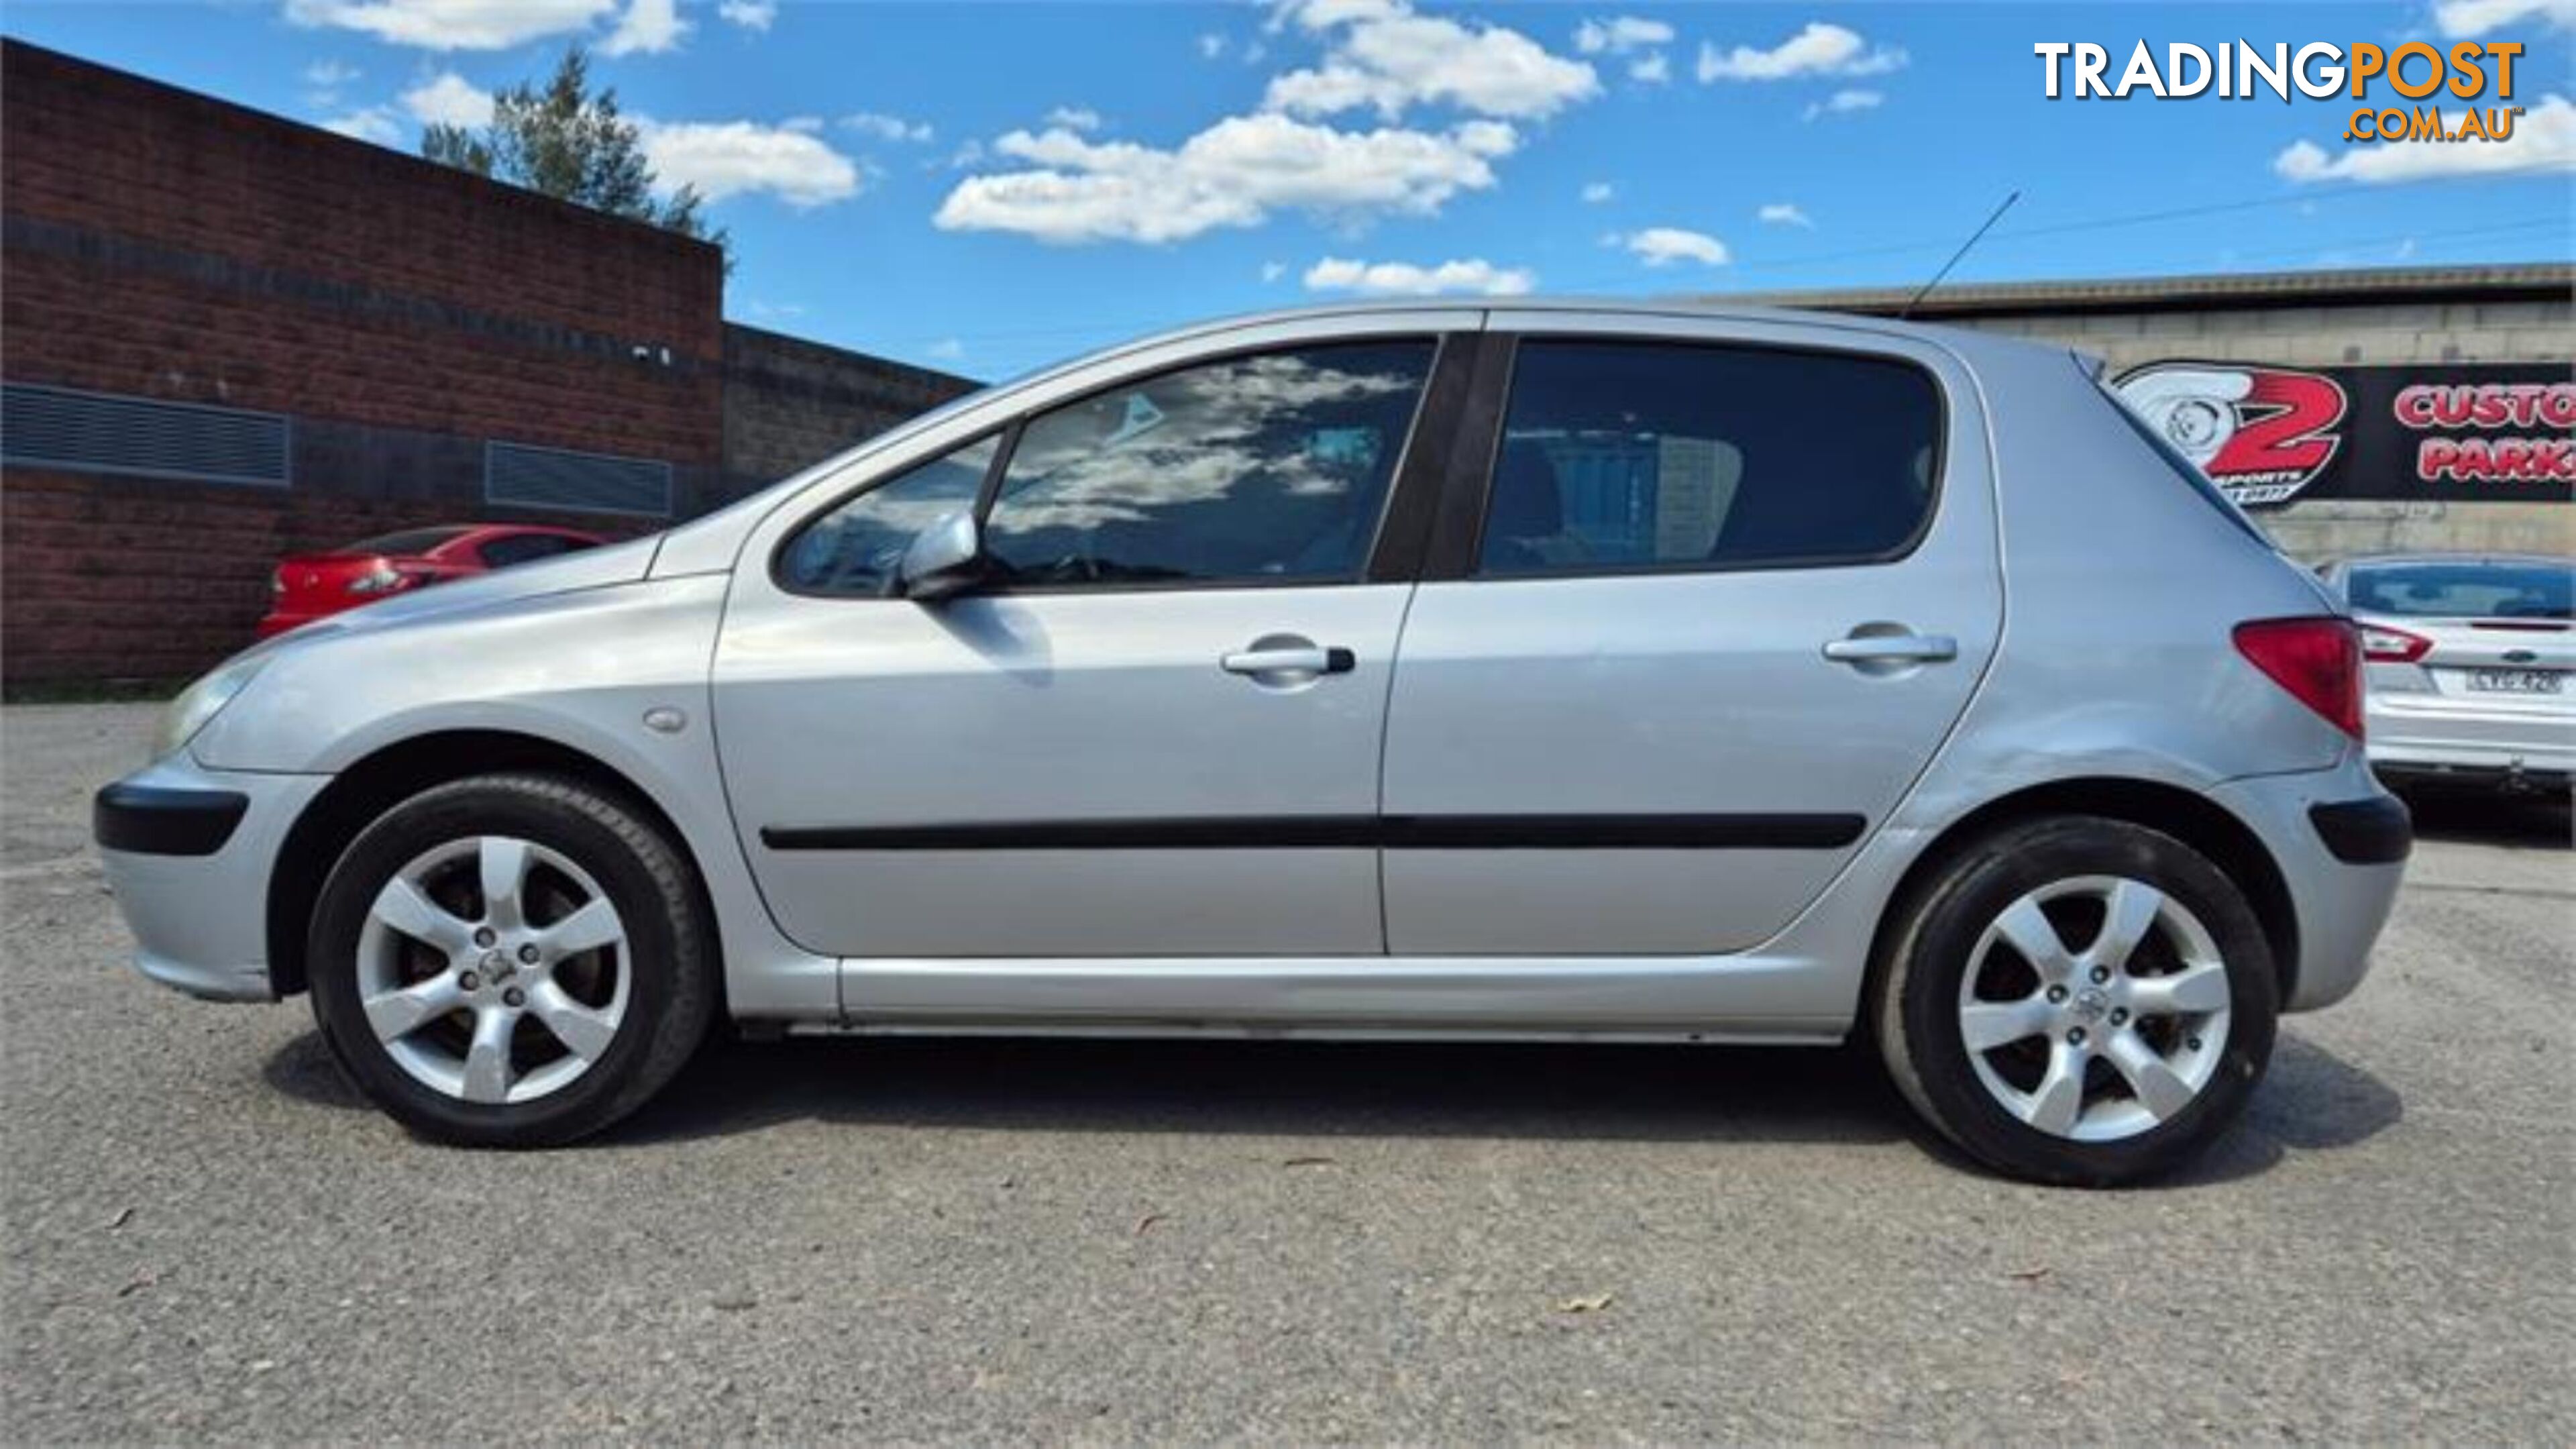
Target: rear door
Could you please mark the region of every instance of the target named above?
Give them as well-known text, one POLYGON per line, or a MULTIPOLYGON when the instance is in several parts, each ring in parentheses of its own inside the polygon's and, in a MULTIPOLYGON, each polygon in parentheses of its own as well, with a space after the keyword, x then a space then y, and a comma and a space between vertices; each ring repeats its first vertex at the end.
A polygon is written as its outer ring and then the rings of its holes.
POLYGON ((1984 424, 1963 366, 1938 349, 1858 331, 1604 318, 1625 335, 1591 335, 1580 316, 1495 313, 1484 382, 1499 414, 1487 465, 1449 492, 1400 647, 1385 764, 1387 934, 1393 954, 1693 954, 1742 950, 1776 933, 1818 894, 1908 791, 1961 714, 1995 646, 2003 611, 1984 424))

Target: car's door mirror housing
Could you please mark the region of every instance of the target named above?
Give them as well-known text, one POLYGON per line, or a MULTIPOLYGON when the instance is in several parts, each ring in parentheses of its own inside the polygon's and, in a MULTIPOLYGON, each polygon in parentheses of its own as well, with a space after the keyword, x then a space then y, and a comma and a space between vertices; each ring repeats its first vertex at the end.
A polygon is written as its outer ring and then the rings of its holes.
POLYGON ((897 591, 903 596, 921 602, 932 602, 966 592, 982 581, 986 570, 980 530, 971 509, 947 516, 922 531, 906 547, 899 561, 896 578, 897 591))

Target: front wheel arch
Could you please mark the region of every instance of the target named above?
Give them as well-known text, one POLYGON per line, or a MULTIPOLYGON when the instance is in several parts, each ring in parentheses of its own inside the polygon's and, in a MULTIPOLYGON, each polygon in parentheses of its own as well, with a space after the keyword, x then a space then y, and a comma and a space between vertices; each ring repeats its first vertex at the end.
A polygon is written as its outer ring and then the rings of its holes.
POLYGON ((1921 851, 1886 899, 1875 933, 1861 999, 1863 1017, 1882 986, 1891 940, 1921 894, 1939 882, 1950 864, 1979 841, 2020 824, 2047 816, 2090 816, 2139 826, 2169 835, 2200 853, 2238 885, 2254 911, 2272 955, 2280 1002, 2294 999, 2299 961, 2299 925, 2287 882, 2265 844, 2238 816, 2203 793, 2159 782, 2119 777, 2078 777, 2027 787, 1988 802, 1955 821, 1921 851))
MULTIPOLYGON (((308 989, 307 932, 324 883, 344 852, 366 826, 404 800, 426 789, 478 774, 514 772, 556 775, 614 795, 657 827, 689 864, 702 907, 722 961, 721 923, 707 898, 704 868, 675 822, 630 778, 594 756, 553 740, 512 731, 458 730, 425 734, 390 744, 351 764, 308 804, 283 840, 271 870, 264 925, 271 993, 282 999, 308 989)), ((723 1011, 723 972, 716 975, 719 1020, 723 1011)))

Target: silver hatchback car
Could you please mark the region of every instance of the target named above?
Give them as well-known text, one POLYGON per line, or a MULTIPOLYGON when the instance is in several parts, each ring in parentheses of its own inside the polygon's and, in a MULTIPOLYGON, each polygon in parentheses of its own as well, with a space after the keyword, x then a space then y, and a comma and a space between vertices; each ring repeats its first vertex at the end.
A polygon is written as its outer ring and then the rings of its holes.
POLYGON ((1349 307, 1224 322, 1119 348, 958 402, 719 512, 654 537, 396 599, 289 634, 220 666, 172 704, 153 764, 99 794, 94 829, 149 977, 205 997, 262 1001, 306 990, 338 1060, 389 1113, 434 1138, 497 1146, 562 1143, 614 1123, 665 1086, 719 1016, 758 1032, 1203 1033, 1827 1044, 1865 1034, 1922 1115, 1977 1160, 2046 1182, 2114 1183, 2171 1166, 2224 1129, 2258 1085, 2280 1012, 2321 1009, 2354 991, 2398 885, 2411 827, 2364 759, 2356 630, 2337 604, 2126 414, 2086 360, 2061 349, 1888 322, 1774 312, 1514 302, 1510 307, 1349 307))

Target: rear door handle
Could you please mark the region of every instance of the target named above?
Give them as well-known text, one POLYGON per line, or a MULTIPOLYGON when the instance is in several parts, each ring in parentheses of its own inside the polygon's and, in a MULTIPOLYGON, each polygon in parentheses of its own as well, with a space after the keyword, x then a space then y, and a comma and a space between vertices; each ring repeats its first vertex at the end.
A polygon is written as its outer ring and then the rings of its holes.
POLYGON ((1847 637, 1829 641, 1822 646, 1823 657, 1832 661, 1859 664, 1882 664, 1944 662, 1955 659, 1958 652, 1957 641, 1952 636, 1897 634, 1847 637))
POLYGON ((1230 673, 1250 676, 1346 674, 1356 668, 1356 656, 1350 648, 1302 645, 1257 647, 1225 654, 1220 659, 1221 668, 1230 673))

